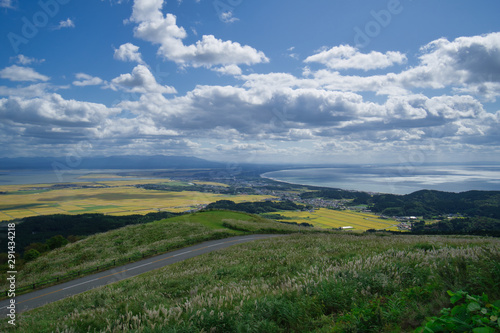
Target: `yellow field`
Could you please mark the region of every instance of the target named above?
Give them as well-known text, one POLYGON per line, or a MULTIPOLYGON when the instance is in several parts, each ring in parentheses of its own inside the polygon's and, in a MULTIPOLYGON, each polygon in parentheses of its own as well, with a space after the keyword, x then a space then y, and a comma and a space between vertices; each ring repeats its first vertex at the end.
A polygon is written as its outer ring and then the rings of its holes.
POLYGON ((316 210, 312 213, 308 211, 303 212, 289 211, 283 211, 278 213, 282 215, 293 219, 287 221, 301 223, 306 222, 318 227, 327 228, 353 227, 356 230, 362 231, 370 229, 375 229, 398 230, 395 226, 398 222, 391 220, 385 220, 379 219, 377 215, 366 213, 361 213, 345 210, 347 211, 340 211, 321 208, 316 210))
POLYGON ((77 183, 97 187, 91 188, 71 188, 47 190, 51 185, 18 185, 0 186, 0 192, 9 192, 0 196, 0 221, 38 215, 63 214, 100 213, 115 215, 144 214, 161 210, 176 212, 182 212, 219 200, 227 199, 235 202, 252 201, 261 201, 272 196, 244 195, 231 196, 219 194, 205 193, 188 191, 176 192, 149 190, 134 187, 133 185, 144 183, 167 183, 166 179, 159 180, 139 180, 109 181, 94 183, 77 183))

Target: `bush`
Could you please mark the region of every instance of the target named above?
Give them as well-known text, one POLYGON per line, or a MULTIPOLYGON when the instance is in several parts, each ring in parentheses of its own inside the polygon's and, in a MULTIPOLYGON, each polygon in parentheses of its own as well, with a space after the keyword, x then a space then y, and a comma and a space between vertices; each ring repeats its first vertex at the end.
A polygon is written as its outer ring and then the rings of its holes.
POLYGON ((46 243, 50 250, 51 249, 52 250, 63 246, 69 243, 70 242, 61 235, 56 235, 49 239, 46 243))
POLYGON ((450 300, 452 304, 456 304, 452 309, 446 308, 441 310, 441 317, 433 317, 423 326, 417 329, 416 332, 462 332, 485 333, 492 333, 500 331, 500 301, 490 302, 487 295, 483 293, 483 296, 472 296, 463 291, 454 292, 448 291, 448 295, 452 298, 450 300))
POLYGON ((32 249, 24 253, 24 260, 29 261, 34 260, 40 256, 40 252, 34 249, 32 249))

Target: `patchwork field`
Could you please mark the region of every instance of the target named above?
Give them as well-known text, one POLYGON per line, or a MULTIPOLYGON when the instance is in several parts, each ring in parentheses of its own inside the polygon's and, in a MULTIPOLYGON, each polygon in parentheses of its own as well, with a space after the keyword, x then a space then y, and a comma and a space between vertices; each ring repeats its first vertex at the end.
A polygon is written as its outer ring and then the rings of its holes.
MULTIPOLYGON (((20 185, 0 186, 0 214, 0 221, 37 215, 58 214, 77 214, 94 212, 115 215, 145 214, 161 210, 176 212, 183 212, 218 200, 227 199, 237 202, 265 200, 271 196, 247 195, 237 195, 231 196, 220 194, 204 193, 191 191, 175 192, 142 189, 134 186, 138 184, 169 183, 165 178, 155 180, 132 180, 77 183, 69 184, 66 189, 62 184, 58 189, 51 188, 53 185, 20 185), (76 184, 78 188, 72 188, 76 184)), ((216 182, 210 185, 218 185, 216 182)))
POLYGON ((376 229, 397 230, 396 226, 397 222, 393 220, 386 220, 380 219, 377 215, 366 213, 362 213, 350 211, 340 211, 321 208, 313 212, 305 211, 298 212, 296 211, 283 211, 278 213, 291 219, 286 222, 309 223, 317 227, 328 228, 352 227, 353 229, 362 231, 370 229, 376 229))

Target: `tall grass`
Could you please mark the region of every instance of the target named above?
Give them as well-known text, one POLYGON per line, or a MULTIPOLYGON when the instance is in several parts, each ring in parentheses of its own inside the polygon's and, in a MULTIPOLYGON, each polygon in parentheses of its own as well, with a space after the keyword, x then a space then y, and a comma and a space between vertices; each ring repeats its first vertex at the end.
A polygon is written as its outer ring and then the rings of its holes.
MULTIPOLYGON (((285 232, 287 233, 303 231, 300 227, 286 225, 243 213, 223 211, 210 211, 206 212, 184 215, 145 224, 128 226, 104 233, 94 235, 45 254, 33 261, 25 264, 19 271, 17 277, 17 283, 19 287, 33 284, 45 280, 64 276, 70 273, 76 273, 97 267, 110 265, 115 261, 120 262, 129 258, 140 258, 142 254, 152 251, 165 252, 209 240, 225 238, 239 234, 260 232, 277 233, 285 232)), ((0 282, 0 290, 7 290, 7 279, 2 278, 0 282)))
POLYGON ((500 297, 500 240, 483 238, 424 236, 396 236, 320 234, 299 234, 242 244, 198 257, 48 305, 20 315, 18 321, 18 332, 269 332, 392 332, 411 331, 422 323, 426 317, 437 313, 448 301, 446 290, 466 290, 477 295, 486 290, 492 298, 500 297))

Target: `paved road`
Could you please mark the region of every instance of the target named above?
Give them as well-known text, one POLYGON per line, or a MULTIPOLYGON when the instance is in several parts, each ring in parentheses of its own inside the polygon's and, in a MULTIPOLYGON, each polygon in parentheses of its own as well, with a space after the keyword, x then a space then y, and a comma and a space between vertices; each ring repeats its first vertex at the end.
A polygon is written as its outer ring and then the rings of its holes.
MULTIPOLYGON (((238 236, 220 240, 210 241, 153 257, 98 273, 61 284, 43 289, 37 290, 30 293, 15 297, 16 311, 17 314, 42 306, 46 304, 102 286, 132 277, 156 269, 200 255, 237 244, 265 238, 276 237, 280 235, 250 235, 246 236, 238 236)), ((5 318, 8 312, 7 306, 10 304, 10 299, 0 301, 0 318, 5 318)))

